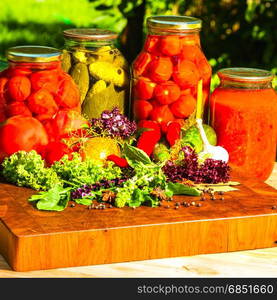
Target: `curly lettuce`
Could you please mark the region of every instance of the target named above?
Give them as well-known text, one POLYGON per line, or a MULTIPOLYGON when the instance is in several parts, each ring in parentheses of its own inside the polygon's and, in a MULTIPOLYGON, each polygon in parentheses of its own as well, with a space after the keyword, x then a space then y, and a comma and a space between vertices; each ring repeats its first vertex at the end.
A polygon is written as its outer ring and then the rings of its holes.
POLYGON ((61 181, 54 170, 50 168, 45 168, 44 161, 40 155, 35 151, 33 150, 29 152, 19 151, 4 159, 2 166, 2 174, 6 181, 14 184, 21 187, 28 187, 37 190, 47 190, 53 187, 61 181))

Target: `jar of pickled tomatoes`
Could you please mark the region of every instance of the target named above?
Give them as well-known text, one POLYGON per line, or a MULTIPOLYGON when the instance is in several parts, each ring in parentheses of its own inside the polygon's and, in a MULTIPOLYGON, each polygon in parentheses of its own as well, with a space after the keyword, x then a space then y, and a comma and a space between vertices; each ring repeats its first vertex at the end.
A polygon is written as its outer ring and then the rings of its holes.
POLYGON ((212 70, 201 48, 200 41, 201 20, 193 17, 181 16, 155 16, 147 19, 147 37, 143 48, 141 52, 132 64, 132 108, 133 116, 136 121, 145 120, 150 120, 158 122, 162 125, 170 123, 172 121, 178 121, 182 124, 194 114, 196 109, 197 87, 200 80, 202 79, 203 93, 203 108, 207 107, 208 98, 210 89, 210 82, 212 70))
POLYGON ((272 171, 276 157, 277 117, 277 96, 275 91, 272 87, 272 83, 273 75, 268 71, 259 69, 245 68, 227 68, 219 70, 218 75, 220 79, 220 84, 214 91, 211 96, 210 104, 211 124, 217 134, 218 144, 224 147, 229 153, 229 162, 235 174, 242 177, 257 179, 264 181, 269 177, 272 171))
POLYGON ((79 93, 78 88, 71 77, 62 70, 61 65, 61 51, 54 48, 38 46, 16 46, 8 49, 7 54, 8 64, 8 68, 0 73, 0 117, 1 121, 13 116, 18 115, 31 116, 42 122, 53 118, 59 110, 70 110, 81 111, 79 93))
POLYGON ((61 67, 61 58, 62 52, 54 48, 38 46, 20 46, 9 48, 7 52, 8 68, 0 73, 0 121, 2 122, 0 128, 0 160, 20 150, 28 151, 35 150, 41 155, 45 154, 46 145, 59 141, 64 138, 69 138, 70 133, 80 129, 81 125, 85 124, 85 120, 81 115, 80 97, 78 88, 71 76, 64 72, 61 67))

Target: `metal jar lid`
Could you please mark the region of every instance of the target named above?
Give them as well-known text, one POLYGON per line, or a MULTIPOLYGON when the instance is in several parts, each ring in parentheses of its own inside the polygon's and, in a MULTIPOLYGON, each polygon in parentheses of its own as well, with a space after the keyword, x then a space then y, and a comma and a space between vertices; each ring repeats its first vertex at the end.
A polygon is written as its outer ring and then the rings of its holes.
POLYGON ((18 46, 10 48, 7 51, 7 58, 9 61, 18 62, 48 62, 59 61, 61 58, 62 53, 59 49, 49 47, 28 45, 29 46, 18 46))
POLYGON ((79 41, 87 41, 106 40, 112 40, 116 39, 118 35, 114 32, 113 31, 95 28, 77 28, 73 29, 70 29, 63 31, 64 38, 68 38, 79 41))
POLYGON ((217 73, 220 79, 238 82, 250 82, 248 83, 254 82, 252 83, 261 82, 268 82, 272 80, 274 76, 271 72, 266 70, 253 68, 240 68, 236 67, 238 68, 228 68, 220 69, 217 73))
POLYGON ((164 15, 160 16, 155 16, 147 18, 147 24, 148 28, 153 29, 176 31, 176 32, 184 30, 200 30, 202 25, 202 21, 199 19, 194 17, 184 16, 179 16, 164 15))

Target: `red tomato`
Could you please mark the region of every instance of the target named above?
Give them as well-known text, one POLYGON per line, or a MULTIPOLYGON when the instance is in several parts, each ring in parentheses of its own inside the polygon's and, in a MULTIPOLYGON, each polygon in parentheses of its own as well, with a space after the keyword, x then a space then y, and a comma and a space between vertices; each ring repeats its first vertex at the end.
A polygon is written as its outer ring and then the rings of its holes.
POLYGON ((47 115, 52 116, 58 111, 58 107, 53 97, 49 91, 45 89, 40 89, 35 92, 31 94, 31 95, 28 99, 28 106, 31 111, 37 115, 47 115))
POLYGON ((134 68, 134 72, 137 76, 141 75, 145 72, 148 65, 151 61, 152 59, 150 54, 146 52, 141 52, 135 60, 133 64, 134 68))
POLYGON ((156 83, 152 82, 149 78, 145 77, 140 77, 137 81, 134 87, 134 96, 138 99, 145 100, 149 100, 151 97, 152 99, 153 92, 156 85, 156 83))
POLYGON ((189 88, 187 89, 181 90, 180 95, 186 95, 191 94, 191 89, 189 88))
POLYGON ((182 60, 179 64, 174 67, 173 76, 174 81, 183 89, 195 86, 197 85, 199 78, 200 80, 200 75, 198 70, 194 63, 190 61, 186 60, 182 60))
POLYGON ((159 49, 158 48, 159 36, 154 36, 148 35, 148 36, 145 42, 144 48, 146 51, 155 55, 158 54, 159 49))
POLYGON ((4 98, 6 90, 7 90, 7 85, 8 79, 5 77, 1 77, 0 80, 0 98, 4 97, 2 98, 4 98))
POLYGON ((60 82, 58 92, 55 98, 56 101, 59 106, 66 108, 73 108, 77 107, 80 102, 80 97, 78 88, 73 80, 70 78, 71 79, 66 79, 60 82))
POLYGON ((159 123, 165 122, 166 123, 167 123, 174 120, 174 116, 168 106, 169 105, 162 105, 154 108, 150 114, 150 119, 159 123))
POLYGON ((8 81, 9 80, 5 77, 1 77, 3 78, 0 78, 0 122, 2 122, 6 119, 5 112, 5 108, 7 103, 5 95, 6 91, 6 85, 8 81))
POLYGON ((160 51, 165 55, 166 55, 170 56, 177 55, 180 53, 180 41, 179 36, 170 35, 168 36, 161 37, 160 41, 159 46, 160 51))
POLYGON ((33 73, 30 77, 30 78, 32 85, 32 89, 36 91, 42 88, 46 89, 50 92, 52 93, 56 93, 58 89, 59 80, 58 79, 59 71, 56 69, 51 69, 53 70, 48 70, 40 71, 33 73))
POLYGON ((25 102, 13 102, 8 105, 7 105, 6 109, 6 113, 8 117, 16 116, 17 115, 28 116, 32 116, 32 114, 28 107, 23 103, 25 102))
POLYGON ((199 35, 195 35, 197 34, 193 35, 188 35, 181 38, 180 37, 180 42, 182 46, 191 45, 199 45, 200 47, 200 39, 199 35))
POLYGON ((38 153, 48 142, 48 137, 46 132, 43 126, 39 121, 32 117, 28 117, 19 115, 10 118, 5 121, 0 128, 0 152, 5 154, 3 156, 8 156, 16 152, 21 150, 26 151, 36 150, 38 153))
POLYGON ((179 123, 182 128, 185 124, 185 120, 183 119, 176 119, 173 121, 179 123))
POLYGON ((187 60, 191 61, 195 63, 198 58, 204 56, 201 50, 198 45, 184 45, 181 52, 180 57, 181 60, 187 60))
POLYGON ((41 120, 41 122, 43 125, 48 135, 48 138, 49 142, 52 142, 56 140, 57 138, 57 132, 56 134, 54 126, 53 123, 54 125, 54 120, 50 118, 48 119, 44 118, 46 119, 41 120))
POLYGON ((176 118, 186 118, 190 116, 194 111, 196 107, 196 100, 193 96, 189 95, 182 95, 177 101, 170 105, 170 108, 173 114, 176 118))
POLYGON ((172 74, 173 70, 173 65, 171 59, 168 57, 158 57, 150 62, 149 65, 148 69, 149 77, 155 82, 161 82, 169 80, 172 74))
POLYGON ((45 148, 42 155, 43 159, 45 159, 47 166, 51 167, 50 166, 56 161, 59 161, 64 155, 68 155, 68 159, 72 159, 72 153, 73 151, 65 144, 59 141, 55 141, 57 142, 50 142, 45 148))
POLYGON ((201 78, 203 79, 203 85, 209 85, 211 78, 212 73, 212 69, 209 63, 205 57, 202 57, 202 59, 196 61, 196 64, 199 70, 201 78))
POLYGON ((31 68, 23 67, 16 67, 8 69, 8 75, 9 77, 18 76, 28 76, 33 72, 29 69, 31 68))
POLYGON ((135 119, 140 120, 146 119, 150 116, 149 115, 153 108, 152 104, 150 102, 143 100, 135 100, 134 103, 133 111, 135 118, 135 119))
POLYGON ((88 125, 88 121, 80 114, 77 111, 66 109, 57 112, 52 122, 53 130, 55 134, 56 137, 59 138, 67 137, 71 134, 69 133, 75 132, 79 130, 84 126, 82 125, 88 125))
POLYGON ((29 79, 25 76, 15 76, 11 78, 10 78, 7 84, 8 93, 12 100, 17 101, 24 101, 27 99, 31 92, 31 83, 29 79))
POLYGON ((172 81, 166 81, 168 82, 164 82, 157 85, 154 91, 154 96, 155 98, 161 105, 170 104, 177 100, 179 98, 180 94, 180 89, 178 85, 172 81))

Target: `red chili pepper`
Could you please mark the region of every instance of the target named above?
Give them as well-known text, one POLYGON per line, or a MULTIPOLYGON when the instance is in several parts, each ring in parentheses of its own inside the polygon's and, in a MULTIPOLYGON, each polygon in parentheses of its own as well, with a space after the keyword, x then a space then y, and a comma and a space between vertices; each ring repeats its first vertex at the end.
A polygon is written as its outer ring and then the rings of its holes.
POLYGON ((177 122, 171 122, 168 126, 166 136, 167 141, 169 142, 170 146, 173 146, 175 143, 180 137, 181 129, 181 125, 177 122))
POLYGON ((122 168, 125 168, 129 166, 129 165, 126 159, 113 154, 111 156, 110 154, 107 158, 108 161, 112 161, 113 162, 118 166, 122 168))
POLYGON ((149 129, 149 130, 144 131, 140 136, 138 140, 137 147, 145 152, 149 156, 151 155, 157 142, 160 140, 161 136, 161 130, 159 124, 155 122, 148 120, 143 120, 138 123, 138 128, 142 128, 149 129))
POLYGON ((157 122, 149 120, 142 120, 138 122, 138 128, 152 129, 155 130, 160 131, 160 126, 157 122))
POLYGON ((151 155, 157 142, 160 140, 161 136, 161 135, 160 131, 153 130, 147 131, 146 131, 142 133, 139 139, 136 147, 142 150, 149 156, 151 155))
POLYGON ((64 155, 68 155, 68 159, 70 160, 73 158, 72 153, 73 151, 65 144, 62 142, 59 141, 55 142, 50 142, 41 153, 42 156, 45 160, 47 165, 50 166, 56 161, 59 161, 64 155))

